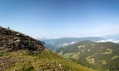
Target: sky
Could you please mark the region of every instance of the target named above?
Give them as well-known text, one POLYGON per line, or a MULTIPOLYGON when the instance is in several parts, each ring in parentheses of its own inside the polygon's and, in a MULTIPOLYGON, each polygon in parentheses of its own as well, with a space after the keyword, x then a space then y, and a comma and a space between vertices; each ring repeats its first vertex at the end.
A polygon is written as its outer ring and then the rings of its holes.
POLYGON ((5 27, 5 28, 9 27, 14 30, 18 31, 31 36, 35 38, 50 38, 69 37, 79 37, 102 36, 119 34, 119 0, 0 0, 0 26, 5 27))

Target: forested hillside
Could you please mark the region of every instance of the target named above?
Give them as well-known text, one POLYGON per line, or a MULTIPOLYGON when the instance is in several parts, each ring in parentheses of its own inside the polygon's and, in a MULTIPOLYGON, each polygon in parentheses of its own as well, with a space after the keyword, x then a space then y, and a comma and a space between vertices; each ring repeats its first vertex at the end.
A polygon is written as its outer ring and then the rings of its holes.
POLYGON ((62 48, 56 51, 59 54, 67 58, 73 59, 74 60, 80 64, 84 66, 85 66, 98 70, 105 71, 103 70, 112 71, 119 71, 119 62, 118 64, 119 56, 119 44, 110 42, 100 42, 98 43, 90 41, 81 41, 83 42, 76 43, 72 45, 68 46, 64 48, 62 48))

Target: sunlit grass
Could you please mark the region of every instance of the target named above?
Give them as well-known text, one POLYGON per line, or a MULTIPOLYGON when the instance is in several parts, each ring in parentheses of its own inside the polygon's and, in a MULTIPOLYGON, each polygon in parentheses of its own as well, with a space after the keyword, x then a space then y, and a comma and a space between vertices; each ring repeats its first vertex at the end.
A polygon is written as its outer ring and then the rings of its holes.
POLYGON ((16 58, 20 59, 21 57, 22 62, 16 62, 15 65, 4 70, 2 71, 15 71, 13 70, 22 71, 40 71, 38 70, 43 71, 41 70, 51 71, 55 70, 60 71, 64 71, 62 70, 69 71, 67 70, 76 71, 94 71, 94 70, 87 68, 76 63, 70 60, 68 60, 54 53, 47 49, 46 48, 43 52, 39 53, 29 53, 29 52, 24 50, 12 52, 9 52, 9 55, 7 56, 16 58))

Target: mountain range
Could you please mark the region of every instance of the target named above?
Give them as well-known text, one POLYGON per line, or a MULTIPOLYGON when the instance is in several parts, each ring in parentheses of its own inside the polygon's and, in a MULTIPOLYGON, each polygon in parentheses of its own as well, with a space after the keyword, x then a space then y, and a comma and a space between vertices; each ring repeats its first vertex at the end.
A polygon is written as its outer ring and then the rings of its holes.
POLYGON ((54 53, 45 47, 43 42, 35 39, 27 35, 23 34, 19 32, 17 32, 8 28, 4 28, 0 26, 0 71, 96 71, 90 68, 88 68, 84 66, 80 65, 73 61, 62 57, 59 55, 55 53, 54 53))
POLYGON ((59 48, 65 47, 72 44, 85 40, 97 41, 106 40, 105 38, 97 37, 86 37, 84 38, 65 38, 51 39, 43 39, 45 40, 42 39, 43 42, 45 42, 45 46, 52 50, 57 50, 59 48))
POLYGON ((119 71, 119 44, 117 39, 113 39, 97 37, 76 38, 67 38, 51 39, 41 40, 37 40, 29 36, 16 31, 12 30, 9 28, 4 28, 0 26, 0 71, 119 71))
POLYGON ((66 38, 68 37, 54 39, 42 39, 43 42, 45 42, 45 47, 48 47, 49 49, 54 51, 60 48, 67 47, 65 46, 72 45, 73 44, 81 41, 88 40, 96 42, 108 42, 119 43, 119 40, 118 35, 109 35, 111 36, 97 37, 90 37, 76 38, 71 38, 73 37, 66 38))

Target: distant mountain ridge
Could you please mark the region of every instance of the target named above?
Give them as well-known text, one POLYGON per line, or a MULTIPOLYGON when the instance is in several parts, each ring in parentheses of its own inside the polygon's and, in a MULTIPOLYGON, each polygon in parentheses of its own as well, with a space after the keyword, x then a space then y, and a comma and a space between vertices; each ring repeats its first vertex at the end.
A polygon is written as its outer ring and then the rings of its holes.
POLYGON ((59 48, 65 47, 69 45, 71 45, 78 42, 85 40, 97 41, 104 40, 106 38, 96 37, 87 37, 83 38, 65 38, 51 39, 46 39, 41 41, 45 42, 45 46, 47 47, 52 50, 57 50, 59 48), (48 46, 49 46, 50 47, 48 47, 48 46))
POLYGON ((119 34, 117 34, 113 35, 106 36, 104 37, 108 39, 119 40, 119 34))

